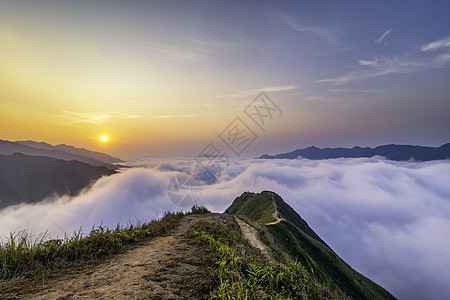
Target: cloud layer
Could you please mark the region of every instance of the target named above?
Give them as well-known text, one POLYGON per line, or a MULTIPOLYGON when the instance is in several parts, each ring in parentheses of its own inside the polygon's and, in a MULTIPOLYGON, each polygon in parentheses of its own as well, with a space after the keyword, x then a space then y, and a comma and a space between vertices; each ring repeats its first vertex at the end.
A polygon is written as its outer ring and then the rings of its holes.
MULTIPOLYGON (((378 158, 366 159, 339 159, 319 161, 297 160, 240 160, 230 163, 227 169, 217 174, 217 181, 213 184, 204 186, 198 203, 220 213, 230 205, 233 199, 245 191, 271 190, 276 192, 297 211, 324 240, 345 260, 356 269, 389 290, 400 299, 442 299, 450 293, 446 280, 450 275, 450 185, 450 161, 426 162, 392 162, 378 158)), ((31 230, 36 234, 49 229, 49 234, 62 236, 64 231, 71 232, 76 231, 82 226, 87 232, 94 224, 113 225, 160 217, 164 211, 182 209, 170 201, 166 191, 169 181, 174 175, 196 169, 195 160, 182 160, 160 163, 146 163, 147 168, 136 168, 100 180, 88 191, 73 199, 63 198, 39 204, 8 208, 0 211, 0 233, 6 235, 12 231, 31 230)))

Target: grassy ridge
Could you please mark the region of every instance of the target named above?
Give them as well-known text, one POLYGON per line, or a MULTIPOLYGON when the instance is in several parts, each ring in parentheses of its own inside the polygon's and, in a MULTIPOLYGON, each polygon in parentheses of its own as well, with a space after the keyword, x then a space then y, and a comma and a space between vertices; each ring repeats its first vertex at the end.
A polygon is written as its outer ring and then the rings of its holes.
POLYGON ((133 245, 138 243, 164 234, 175 228, 183 216, 187 214, 208 212, 205 208, 193 207, 190 213, 166 213, 162 219, 125 227, 119 225, 112 229, 100 226, 92 230, 88 235, 84 236, 79 232, 70 237, 67 236, 63 239, 46 240, 46 234, 43 234, 33 242, 27 232, 20 232, 16 234, 11 234, 7 240, 2 240, 0 248, 0 296, 10 293, 21 293, 25 282, 41 279, 49 278, 59 271, 69 268, 83 266, 98 263, 102 259, 114 254, 123 252, 133 245))
POLYGON ((241 235, 239 228, 235 230, 226 227, 221 224, 202 221, 198 221, 189 230, 190 235, 210 246, 211 250, 211 260, 214 266, 213 270, 218 286, 211 296, 212 299, 345 299, 345 296, 337 291, 333 291, 324 285, 317 283, 314 279, 299 262, 294 262, 287 260, 282 264, 267 260, 246 244, 241 235))
POLYGON ((281 257, 287 257, 302 264, 317 281, 327 286, 331 286, 334 290, 338 290, 355 299, 396 299, 390 293, 355 270, 341 259, 308 225, 279 195, 268 191, 264 191, 258 194, 247 192, 238 197, 225 212, 236 215, 242 218, 258 223, 266 229, 260 232, 260 238, 264 241, 263 233, 267 230, 275 242, 268 245, 277 254, 281 253, 281 257), (275 224, 265 225, 261 217, 273 212, 275 208, 282 221, 275 224), (258 206, 265 209, 262 214, 253 208, 258 206))
POLYGON ((268 230, 277 241, 279 246, 289 255, 300 262, 306 267, 313 272, 315 278, 319 281, 340 290, 355 299, 395 299, 390 293, 369 279, 354 270, 329 248, 318 242, 300 230, 292 223, 283 221, 275 225, 268 226, 268 230))
POLYGON ((275 204, 271 197, 260 194, 256 194, 248 192, 238 197, 233 201, 232 205, 225 210, 225 213, 232 214, 239 216, 244 216, 256 222, 261 223, 266 223, 276 221, 276 219, 272 216, 275 212, 275 204))
POLYGON ((168 213, 159 221, 153 221, 124 228, 118 225, 115 229, 111 229, 100 226, 92 230, 88 235, 83 237, 81 233, 76 233, 71 237, 67 237, 62 240, 61 239, 44 241, 45 233, 33 243, 25 231, 17 234, 11 234, 7 242, 3 241, 3 245, 0 249, 0 279, 10 279, 15 277, 31 275, 53 269, 68 266, 71 262, 88 261, 96 260, 111 254, 118 253, 126 249, 128 245, 140 241, 162 234, 173 228, 177 222, 183 215, 182 213, 168 213))

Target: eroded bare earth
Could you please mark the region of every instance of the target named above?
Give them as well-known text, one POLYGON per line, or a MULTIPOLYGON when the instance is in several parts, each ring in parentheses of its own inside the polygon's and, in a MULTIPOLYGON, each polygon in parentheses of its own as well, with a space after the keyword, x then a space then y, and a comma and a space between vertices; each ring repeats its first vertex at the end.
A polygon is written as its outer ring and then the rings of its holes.
POLYGON ((262 254, 268 258, 272 257, 270 256, 271 252, 272 252, 268 246, 267 246, 260 240, 258 231, 254 228, 242 220, 237 217, 235 217, 235 219, 239 225, 243 236, 250 244, 251 246, 260 250, 262 254))

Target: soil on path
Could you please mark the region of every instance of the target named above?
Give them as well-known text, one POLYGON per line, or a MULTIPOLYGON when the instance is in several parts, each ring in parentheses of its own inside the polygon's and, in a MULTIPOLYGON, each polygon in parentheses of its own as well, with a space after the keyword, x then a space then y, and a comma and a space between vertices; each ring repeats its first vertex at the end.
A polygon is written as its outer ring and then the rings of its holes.
POLYGON ((250 225, 245 222, 237 217, 235 217, 236 222, 239 224, 242 234, 246 240, 250 243, 251 246, 260 250, 262 254, 268 258, 270 258, 272 253, 271 249, 267 246, 260 240, 258 231, 250 225))
POLYGON ((25 295, 20 299, 137 299, 207 299, 212 281, 209 268, 209 253, 207 248, 188 238, 186 234, 190 225, 199 220, 212 221, 227 224, 234 222, 231 216, 219 214, 208 214, 204 215, 189 215, 184 217, 177 228, 165 236, 157 237, 124 253, 115 256, 103 263, 93 267, 89 270, 80 270, 75 274, 65 275, 56 280, 52 280, 45 285, 49 288, 30 295, 25 295))
POLYGON ((274 197, 272 194, 272 199, 274 207, 274 211, 272 215, 276 220, 276 221, 265 223, 263 224, 268 225, 273 225, 277 224, 282 221, 286 221, 285 220, 284 218, 280 218, 279 213, 277 209, 277 207, 275 203, 274 197))

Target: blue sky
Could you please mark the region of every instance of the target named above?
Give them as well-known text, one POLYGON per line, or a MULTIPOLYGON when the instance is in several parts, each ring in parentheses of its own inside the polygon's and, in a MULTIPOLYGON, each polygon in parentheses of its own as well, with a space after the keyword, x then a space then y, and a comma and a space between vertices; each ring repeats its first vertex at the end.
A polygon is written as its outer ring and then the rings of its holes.
MULTIPOLYGON (((45 141, 54 144, 64 143, 110 153, 120 157, 150 155, 193 157, 212 141, 232 158, 234 154, 219 138, 237 116, 252 129, 258 138, 241 154, 248 157, 284 152, 303 147, 372 146, 391 143, 438 146, 450 141, 450 1, 131 1, 0 0, 0 139, 45 141), (284 112, 261 129, 243 112, 262 90, 284 112)), ((450 229, 448 202, 448 163, 389 163, 378 159, 312 162, 304 161, 234 161, 218 183, 205 187, 202 201, 216 211, 223 211, 233 199, 245 190, 272 189, 286 199, 339 254, 353 266, 403 299, 442 298, 448 294, 449 257, 447 236, 450 229)), ((46 230, 57 224, 68 231, 79 228, 79 215, 86 215, 86 229, 95 224, 149 218, 156 215, 155 208, 171 204, 166 193, 170 172, 159 170, 152 156, 151 163, 155 170, 132 170, 105 179, 79 198, 2 211, 2 233, 30 228, 46 230)), ((179 172, 192 172, 186 163, 181 161, 179 172)))
POLYGON ((3 139, 35 139, 102 149, 97 136, 108 135, 111 142, 108 149, 115 154, 164 154, 191 155, 216 136, 263 90, 285 112, 266 132, 257 132, 260 138, 246 155, 257 155, 263 152, 283 152, 294 148, 310 146, 372 146, 389 143, 406 143, 438 146, 449 141, 450 80, 450 23, 448 15, 450 3, 443 1, 381 1, 373 2, 347 1, 53 1, 0 1, 0 60, 3 66, 0 74, 5 79, 0 88, 3 139))

